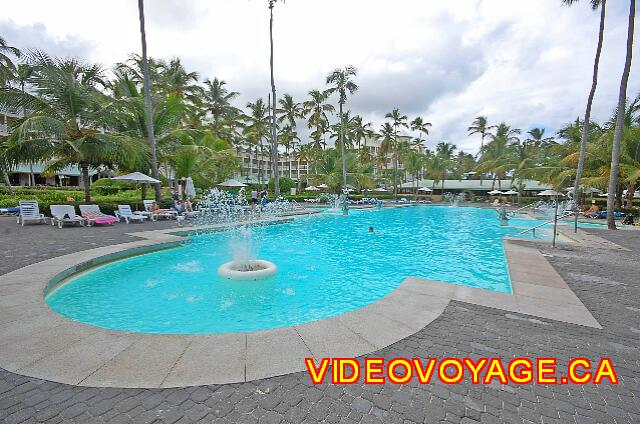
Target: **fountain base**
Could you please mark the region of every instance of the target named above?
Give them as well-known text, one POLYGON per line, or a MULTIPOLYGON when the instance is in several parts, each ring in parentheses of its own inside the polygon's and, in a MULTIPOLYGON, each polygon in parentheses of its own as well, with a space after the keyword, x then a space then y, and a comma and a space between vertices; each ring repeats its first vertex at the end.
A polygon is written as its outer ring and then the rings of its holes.
POLYGON ((218 268, 218 273, 221 277, 232 280, 256 280, 269 278, 277 273, 277 266, 271 262, 263 260, 247 260, 245 261, 232 261, 225 263, 218 268))

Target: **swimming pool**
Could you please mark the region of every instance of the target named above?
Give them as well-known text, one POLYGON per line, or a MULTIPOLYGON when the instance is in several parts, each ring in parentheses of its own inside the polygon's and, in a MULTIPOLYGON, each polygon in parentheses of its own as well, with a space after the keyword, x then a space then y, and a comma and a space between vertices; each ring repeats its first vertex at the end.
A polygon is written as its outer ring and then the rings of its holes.
POLYGON ((177 248, 159 251, 112 262, 74 277, 48 295, 45 300, 53 310, 70 319, 106 328, 149 333, 191 334, 253 331, 298 324, 326 318, 362 307, 383 297, 397 287, 406 277, 411 276, 505 292, 511 291, 501 237, 516 235, 522 228, 500 227, 495 210, 462 207, 430 206, 353 211, 346 217, 336 214, 324 214, 296 219, 292 222, 251 228, 253 247, 258 257, 275 263, 279 270, 275 277, 259 281, 232 281, 219 278, 216 268, 231 259, 236 232, 219 232, 189 237, 191 242, 177 248), (370 226, 376 228, 374 233, 367 232, 370 226))

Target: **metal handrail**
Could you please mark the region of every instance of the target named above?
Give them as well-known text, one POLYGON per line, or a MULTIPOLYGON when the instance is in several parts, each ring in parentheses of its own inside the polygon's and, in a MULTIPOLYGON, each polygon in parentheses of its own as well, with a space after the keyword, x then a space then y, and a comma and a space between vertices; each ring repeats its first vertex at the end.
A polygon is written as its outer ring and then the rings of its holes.
POLYGON ((525 206, 509 212, 510 213, 514 214, 519 212, 525 209, 532 207, 535 204, 533 203, 530 204, 525 206))
POLYGON ((521 235, 526 233, 530 231, 533 231, 535 236, 535 229, 539 228, 543 226, 571 216, 576 212, 572 211, 569 211, 571 212, 566 212, 561 216, 545 222, 543 223, 527 229, 517 234, 517 235, 521 235))

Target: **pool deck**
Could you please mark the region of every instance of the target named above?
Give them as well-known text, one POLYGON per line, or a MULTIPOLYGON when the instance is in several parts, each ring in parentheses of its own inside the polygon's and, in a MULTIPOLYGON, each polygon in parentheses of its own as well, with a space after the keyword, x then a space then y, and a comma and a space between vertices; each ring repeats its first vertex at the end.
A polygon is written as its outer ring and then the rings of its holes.
MULTIPOLYGON (((364 357, 381 357, 388 361, 396 357, 498 357, 508 360, 514 357, 557 357, 559 366, 564 367, 572 357, 580 356, 595 359, 605 356, 612 359, 620 379, 619 384, 556 385, 510 384, 471 385, 466 377, 464 384, 448 385, 433 380, 430 384, 384 385, 312 385, 306 371, 243 383, 158 389, 105 388, 68 385, 17 374, 0 368, 0 423, 167 423, 293 423, 308 422, 400 424, 417 423, 640 423, 640 349, 638 342, 640 331, 640 281, 637 276, 640 262, 640 231, 611 231, 588 228, 584 234, 598 236, 596 241, 608 240, 612 244, 561 243, 553 250, 548 242, 533 241, 526 245, 536 248, 561 276, 601 325, 600 329, 452 300, 441 315, 415 334, 364 357)), ((62 230, 45 225, 17 226, 14 218, 0 217, 0 275, 38 262, 76 252, 140 240, 128 234, 134 231, 167 229, 174 224, 166 221, 92 228, 69 227, 62 230)), ((207 351, 192 360, 207 361, 207 351)))
MULTIPOLYGON (((527 240, 506 239, 503 243, 514 293, 509 294, 415 278, 408 276, 400 286, 382 299, 365 307, 327 319, 294 326, 254 332, 201 335, 144 334, 109 330, 68 320, 49 309, 43 301, 48 283, 90 267, 126 256, 174 246, 186 239, 175 233, 192 229, 204 230, 222 228, 222 224, 202 227, 167 228, 129 233, 138 240, 78 252, 50 259, 20 268, 0 277, 0 367, 22 375, 79 386, 142 388, 176 387, 244 382, 292 373, 304 370, 304 358, 355 357, 368 354, 393 344, 418 332, 441 315, 452 300, 600 329, 599 323, 535 246, 527 240)), ((623 248, 598 237, 580 232, 573 236, 574 242, 593 244, 598 247, 623 248)), ((284 217, 267 220, 273 222, 291 219, 284 217)))

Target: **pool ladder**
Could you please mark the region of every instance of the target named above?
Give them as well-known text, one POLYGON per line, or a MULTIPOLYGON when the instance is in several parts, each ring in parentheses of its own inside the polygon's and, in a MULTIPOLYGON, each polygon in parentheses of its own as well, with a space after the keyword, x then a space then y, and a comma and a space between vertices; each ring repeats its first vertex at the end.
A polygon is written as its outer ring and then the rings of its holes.
POLYGON ((557 221, 561 220, 568 217, 572 216, 576 213, 573 211, 565 211, 563 215, 558 216, 556 212, 554 219, 547 221, 543 223, 527 229, 517 234, 517 235, 521 235, 525 234, 530 231, 535 237, 535 230, 541 227, 550 223, 554 223, 553 237, 553 241, 552 243, 555 248, 556 237, 557 233, 556 229, 557 225, 557 221))

